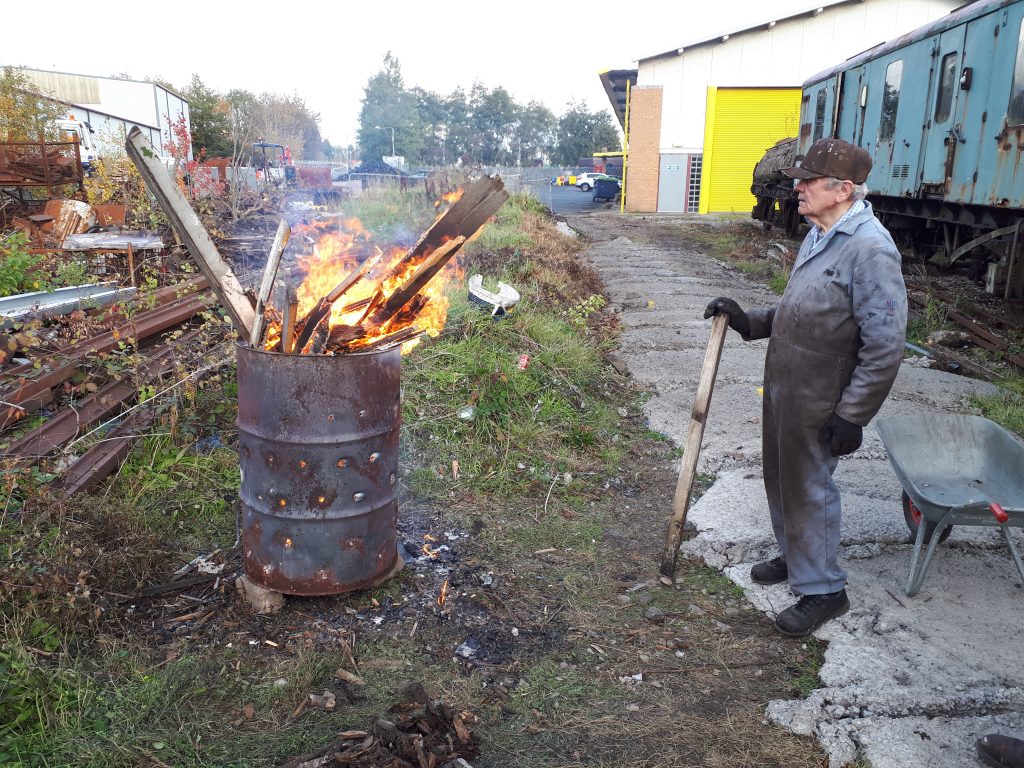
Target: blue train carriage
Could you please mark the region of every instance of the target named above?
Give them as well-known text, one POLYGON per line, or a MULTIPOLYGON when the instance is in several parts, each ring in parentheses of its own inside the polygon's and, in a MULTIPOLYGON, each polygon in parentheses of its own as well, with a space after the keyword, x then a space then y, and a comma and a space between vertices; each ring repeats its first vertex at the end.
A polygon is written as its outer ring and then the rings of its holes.
POLYGON ((1017 231, 1024 214, 1024 172, 1021 168, 1024 139, 1024 0, 981 0, 956 10, 939 20, 865 52, 808 80, 803 88, 798 152, 802 154, 818 138, 833 135, 867 148, 875 162, 867 182, 872 203, 905 252, 948 266, 967 266, 976 278, 985 277, 988 290, 1008 297, 1024 295, 1024 264, 1018 263, 1018 244, 1024 249, 1024 232, 1017 231))

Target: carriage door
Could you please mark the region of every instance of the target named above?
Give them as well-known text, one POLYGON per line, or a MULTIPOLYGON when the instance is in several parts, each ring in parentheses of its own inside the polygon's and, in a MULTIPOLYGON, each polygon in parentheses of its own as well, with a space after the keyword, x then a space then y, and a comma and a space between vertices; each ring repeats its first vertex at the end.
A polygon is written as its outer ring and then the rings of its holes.
POLYGON ((960 77, 964 55, 965 26, 960 26, 942 34, 938 39, 932 53, 933 63, 929 86, 928 110, 926 114, 920 181, 924 195, 942 195, 951 176, 954 156, 963 134, 957 123, 957 102, 960 92, 960 77))

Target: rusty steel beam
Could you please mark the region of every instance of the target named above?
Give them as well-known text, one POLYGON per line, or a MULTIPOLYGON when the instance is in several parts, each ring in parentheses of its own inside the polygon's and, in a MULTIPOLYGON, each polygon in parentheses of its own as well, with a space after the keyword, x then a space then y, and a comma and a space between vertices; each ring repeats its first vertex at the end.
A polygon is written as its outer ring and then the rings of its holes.
MULTIPOLYGON (((119 411, 124 404, 138 394, 138 387, 134 381, 112 381, 82 399, 73 407, 65 407, 49 420, 19 438, 4 451, 3 458, 29 459, 45 456, 74 439, 83 429, 119 411)), ((178 345, 185 345, 199 335, 200 331, 194 331, 171 343, 165 343, 150 352, 140 371, 141 378, 145 381, 153 381, 171 368, 178 345)))
POLYGON ((208 297, 201 295, 190 295, 136 316, 118 328, 66 348, 53 357, 62 363, 49 370, 40 372, 32 364, 19 366, 4 374, 0 379, 14 382, 14 386, 0 394, 0 432, 17 422, 27 414, 34 412, 53 399, 51 390, 71 377, 78 371, 81 361, 91 356, 112 350, 122 338, 145 339, 193 317, 207 306, 208 297), (28 378, 31 373, 39 373, 33 378, 28 378))
POLYGON ((151 409, 135 411, 115 427, 105 434, 104 439, 92 446, 65 470, 62 477, 55 481, 54 486, 63 490, 70 496, 90 489, 117 469, 127 456, 137 438, 151 425, 155 418, 155 412, 151 409))

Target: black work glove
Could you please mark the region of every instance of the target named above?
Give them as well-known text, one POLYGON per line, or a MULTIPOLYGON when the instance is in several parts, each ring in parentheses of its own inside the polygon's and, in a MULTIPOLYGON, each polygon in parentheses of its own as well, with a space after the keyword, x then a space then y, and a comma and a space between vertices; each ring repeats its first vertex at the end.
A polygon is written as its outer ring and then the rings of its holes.
POLYGON ((708 304, 704 313, 704 318, 707 319, 717 315, 726 314, 729 318, 729 327, 744 336, 749 335, 750 329, 748 316, 732 298, 718 297, 708 304))
POLYGON ((863 438, 863 427, 852 423, 833 413, 819 431, 818 438, 819 443, 829 443, 831 456, 838 457, 853 453, 861 446, 863 438))

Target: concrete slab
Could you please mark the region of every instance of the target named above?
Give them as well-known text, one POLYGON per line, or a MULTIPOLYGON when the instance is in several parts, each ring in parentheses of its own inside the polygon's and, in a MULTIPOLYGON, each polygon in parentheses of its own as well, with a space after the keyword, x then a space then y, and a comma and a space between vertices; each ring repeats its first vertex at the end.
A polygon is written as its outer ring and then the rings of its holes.
MULTIPOLYGON (((921 593, 910 599, 903 591, 912 550, 899 499, 902 491, 875 430, 867 428, 863 449, 841 460, 835 477, 843 493, 842 562, 849 574, 850 613, 816 633, 830 643, 820 675, 824 686, 804 700, 770 702, 767 713, 772 720, 799 733, 817 736, 835 767, 861 759, 876 767, 960 768, 974 764, 974 740, 991 731, 1024 735, 1024 590, 1004 542, 993 528, 958 528, 938 551, 921 593)), ((644 227, 643 217, 578 217, 569 223, 594 243, 586 253, 607 284, 611 311, 619 313, 623 331, 618 355, 634 378, 654 393, 644 408, 651 427, 683 445, 710 326, 702 317, 704 307, 714 296, 729 295, 745 307, 771 305, 778 297, 682 243, 678 251, 641 244, 620 235, 644 227)), ((769 523, 760 465, 760 387, 766 342, 744 343, 732 332, 727 340, 702 447, 700 469, 717 474, 715 482, 688 514, 699 532, 682 549, 721 569, 745 591, 752 604, 773 616, 794 601, 785 584, 765 588, 749 581, 750 565, 777 552, 769 523)), ((881 413, 921 415, 938 412, 969 412, 969 396, 994 392, 992 385, 920 366, 908 358, 881 413)))

